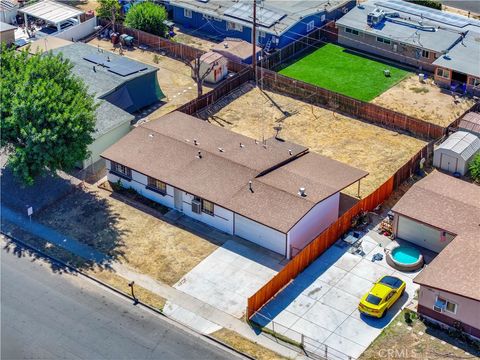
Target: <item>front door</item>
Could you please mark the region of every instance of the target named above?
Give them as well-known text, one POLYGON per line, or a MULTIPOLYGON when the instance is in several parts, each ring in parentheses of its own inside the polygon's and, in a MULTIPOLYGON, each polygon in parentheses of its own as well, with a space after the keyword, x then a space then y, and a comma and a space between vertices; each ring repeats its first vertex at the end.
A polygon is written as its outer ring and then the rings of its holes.
POLYGON ((178 188, 174 188, 174 205, 175 209, 179 211, 183 211, 183 204, 182 191, 177 189, 178 188))

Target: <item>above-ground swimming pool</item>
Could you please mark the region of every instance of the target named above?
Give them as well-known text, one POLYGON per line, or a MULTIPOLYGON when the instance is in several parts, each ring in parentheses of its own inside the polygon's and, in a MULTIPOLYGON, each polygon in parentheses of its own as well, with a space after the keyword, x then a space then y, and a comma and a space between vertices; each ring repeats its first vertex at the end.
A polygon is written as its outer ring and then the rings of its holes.
POLYGON ((386 253, 386 260, 389 265, 396 269, 403 271, 414 271, 422 267, 424 263, 423 255, 416 248, 408 246, 397 246, 390 251, 386 253))

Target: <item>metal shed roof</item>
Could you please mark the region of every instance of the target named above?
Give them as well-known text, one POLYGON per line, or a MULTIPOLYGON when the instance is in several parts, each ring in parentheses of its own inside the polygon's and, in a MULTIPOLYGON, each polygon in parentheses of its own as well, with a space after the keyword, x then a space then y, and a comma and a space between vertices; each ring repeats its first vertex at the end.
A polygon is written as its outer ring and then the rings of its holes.
POLYGON ((435 151, 441 151, 442 149, 451 151, 461 156, 464 160, 468 160, 476 153, 480 150, 480 139, 476 136, 467 132, 462 131, 458 131, 447 138, 435 151))
POLYGON ((64 4, 49 0, 44 0, 21 9, 18 11, 54 24, 59 24, 66 20, 82 15, 85 12, 64 4))

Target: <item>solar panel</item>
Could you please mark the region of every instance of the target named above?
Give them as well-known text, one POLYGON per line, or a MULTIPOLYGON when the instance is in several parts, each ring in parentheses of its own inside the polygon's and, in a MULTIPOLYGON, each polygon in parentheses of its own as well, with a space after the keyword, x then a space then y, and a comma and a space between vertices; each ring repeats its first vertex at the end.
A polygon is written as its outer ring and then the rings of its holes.
POLYGON ((439 10, 426 8, 426 7, 404 2, 405 1, 391 0, 389 2, 385 1, 375 2, 376 5, 402 12, 411 14, 417 16, 423 16, 423 18, 447 24, 448 25, 462 28, 470 24, 477 25, 480 24, 479 20, 469 19, 458 15, 446 13, 439 10))
MULTIPOLYGON (((253 7, 251 4, 243 3, 237 3, 229 8, 223 14, 238 19, 251 23, 253 19, 253 7)), ((270 27, 283 18, 286 14, 279 13, 275 11, 264 8, 257 8, 257 23, 268 28, 270 27)))
POLYGON ((108 68, 111 67, 112 62, 107 61, 107 56, 102 55, 98 54, 93 54, 83 57, 83 59, 93 63, 95 64, 99 64, 108 68))
POLYGON ((113 63, 111 67, 108 70, 111 72, 124 77, 144 70, 148 68, 147 67, 141 64, 131 63, 129 64, 125 63, 121 64, 117 63, 113 63))

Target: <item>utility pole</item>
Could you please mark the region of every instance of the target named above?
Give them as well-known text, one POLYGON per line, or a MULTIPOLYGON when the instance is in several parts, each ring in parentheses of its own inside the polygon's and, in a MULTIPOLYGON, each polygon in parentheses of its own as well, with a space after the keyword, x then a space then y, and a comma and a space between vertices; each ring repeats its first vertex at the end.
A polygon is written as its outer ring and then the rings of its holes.
POLYGON ((256 0, 253 0, 253 18, 252 39, 252 44, 253 48, 252 59, 252 66, 254 73, 254 79, 255 87, 257 84, 257 76, 256 69, 257 65, 256 52, 256 0))

